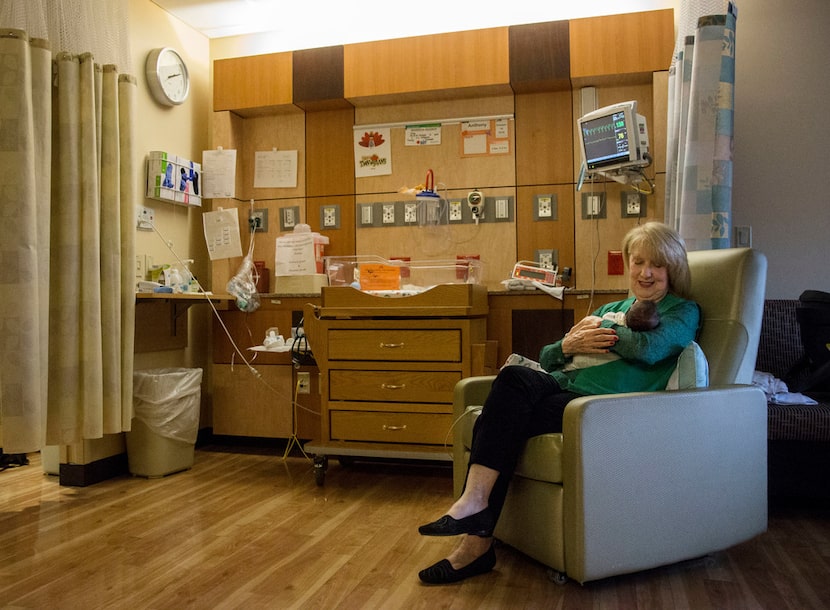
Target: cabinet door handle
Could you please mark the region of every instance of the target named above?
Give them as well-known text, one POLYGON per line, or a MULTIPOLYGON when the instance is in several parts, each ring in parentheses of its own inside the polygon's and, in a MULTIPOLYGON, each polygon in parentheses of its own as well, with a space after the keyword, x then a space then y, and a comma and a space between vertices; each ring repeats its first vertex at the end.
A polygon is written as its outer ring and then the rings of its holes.
POLYGON ((405 344, 404 342, 396 343, 387 343, 381 342, 380 344, 380 348, 384 349, 388 348, 392 349, 393 348, 403 348, 405 344))
POLYGON ((388 390, 400 390, 405 389, 406 385, 404 384, 392 384, 382 383, 380 387, 383 389, 388 390))
POLYGON ((383 427, 382 427, 384 431, 399 431, 404 430, 408 427, 405 425, 396 426, 388 425, 383 425, 383 427))

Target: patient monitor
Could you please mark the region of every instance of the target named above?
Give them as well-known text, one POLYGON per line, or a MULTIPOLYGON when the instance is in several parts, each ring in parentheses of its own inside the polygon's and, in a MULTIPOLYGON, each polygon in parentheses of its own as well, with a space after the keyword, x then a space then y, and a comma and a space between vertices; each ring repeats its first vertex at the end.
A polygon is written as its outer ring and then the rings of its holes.
POLYGON ((583 162, 583 172, 587 175, 597 174, 614 180, 623 184, 637 183, 646 179, 642 170, 652 162, 649 152, 648 133, 645 117, 637 114, 637 101, 628 101, 607 106, 591 112, 578 119, 578 129, 583 162))

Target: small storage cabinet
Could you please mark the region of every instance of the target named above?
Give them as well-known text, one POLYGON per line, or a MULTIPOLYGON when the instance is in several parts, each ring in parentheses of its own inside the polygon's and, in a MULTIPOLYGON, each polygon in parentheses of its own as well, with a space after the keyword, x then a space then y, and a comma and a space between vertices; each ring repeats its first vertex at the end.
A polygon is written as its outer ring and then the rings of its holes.
POLYGON ((488 301, 486 286, 472 284, 449 284, 437 286, 414 296, 392 297, 375 296, 349 287, 323 287, 320 306, 307 305, 305 311, 305 331, 320 370, 321 416, 321 436, 305 445, 305 451, 315 454, 315 473, 318 485, 323 485, 329 456, 350 459, 358 456, 451 461, 452 398, 455 385, 461 378, 491 372, 495 358, 495 344, 486 341, 488 301))

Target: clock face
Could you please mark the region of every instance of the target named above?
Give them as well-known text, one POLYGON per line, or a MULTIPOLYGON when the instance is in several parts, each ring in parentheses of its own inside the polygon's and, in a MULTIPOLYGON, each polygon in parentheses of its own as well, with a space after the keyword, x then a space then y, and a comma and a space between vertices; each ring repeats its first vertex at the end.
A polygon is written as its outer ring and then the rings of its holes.
POLYGON ((165 105, 178 105, 185 101, 189 92, 189 75, 185 63, 176 51, 170 48, 161 48, 153 51, 148 55, 146 69, 150 90, 156 100, 165 105))

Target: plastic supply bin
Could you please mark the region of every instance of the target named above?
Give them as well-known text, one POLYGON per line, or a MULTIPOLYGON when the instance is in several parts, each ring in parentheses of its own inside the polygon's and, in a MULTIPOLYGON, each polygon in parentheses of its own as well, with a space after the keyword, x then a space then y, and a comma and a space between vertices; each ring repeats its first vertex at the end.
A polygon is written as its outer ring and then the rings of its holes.
POLYGON ((134 476, 161 477, 191 468, 194 462, 195 444, 198 432, 200 407, 202 368, 166 368, 134 371, 134 414, 130 431, 126 433, 126 441, 129 470, 134 476))

